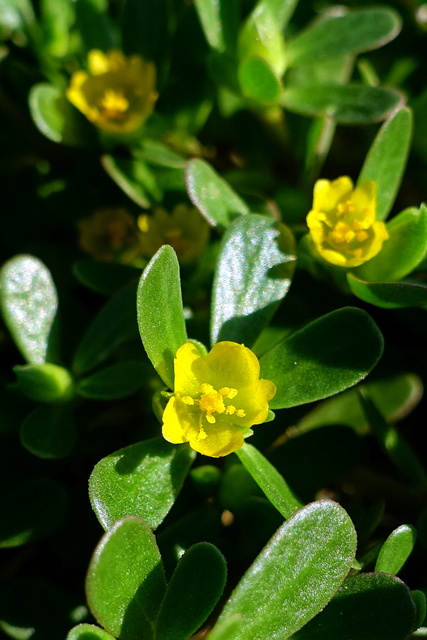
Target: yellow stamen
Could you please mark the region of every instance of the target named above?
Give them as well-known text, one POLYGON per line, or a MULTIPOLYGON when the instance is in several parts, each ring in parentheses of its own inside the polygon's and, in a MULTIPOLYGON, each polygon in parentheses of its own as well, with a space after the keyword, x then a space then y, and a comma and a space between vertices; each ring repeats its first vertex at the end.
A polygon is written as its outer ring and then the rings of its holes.
POLYGON ((236 415, 239 417, 245 417, 246 415, 246 411, 242 409, 238 409, 237 411, 236 409, 236 415))
POLYGON ((194 399, 190 396, 186 396, 182 397, 182 400, 186 405, 193 406, 195 403, 194 399))
POLYGON ((124 95, 122 91, 111 89, 106 89, 99 103, 105 117, 112 120, 123 118, 129 108, 129 102, 124 95))

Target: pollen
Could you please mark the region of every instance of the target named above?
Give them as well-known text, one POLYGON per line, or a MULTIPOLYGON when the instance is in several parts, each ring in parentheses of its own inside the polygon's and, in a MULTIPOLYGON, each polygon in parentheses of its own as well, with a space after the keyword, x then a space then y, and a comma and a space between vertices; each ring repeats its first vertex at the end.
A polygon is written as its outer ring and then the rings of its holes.
POLYGON ((129 102, 121 90, 106 89, 100 101, 100 106, 103 112, 104 117, 114 120, 123 118, 129 108, 129 102))

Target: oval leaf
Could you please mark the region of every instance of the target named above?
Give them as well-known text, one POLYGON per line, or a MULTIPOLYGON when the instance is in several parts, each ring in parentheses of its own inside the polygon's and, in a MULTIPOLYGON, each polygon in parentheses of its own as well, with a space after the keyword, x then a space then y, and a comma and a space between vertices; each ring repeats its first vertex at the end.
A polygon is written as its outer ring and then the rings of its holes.
POLYGON ((86 586, 88 604, 97 621, 111 634, 123 640, 149 640, 154 638, 153 627, 166 587, 164 572, 160 554, 153 533, 144 521, 136 517, 128 516, 116 522, 110 530, 104 535, 94 553, 88 571, 86 586))
POLYGON ((173 390, 174 380, 174 358, 177 351, 187 340, 187 336, 183 311, 178 260, 174 251, 169 245, 163 245, 148 264, 141 277, 137 293, 137 314, 140 336, 147 354, 158 374, 169 388, 173 390))
POLYGON ((211 339, 213 344, 222 340, 231 340, 251 346, 262 330, 269 321, 289 288, 295 267, 295 242, 292 234, 286 226, 263 216, 249 214, 238 218, 227 230, 222 243, 213 286, 211 339))
POLYGON ((354 272, 356 276, 371 282, 390 282, 402 279, 414 270, 419 265, 427 251, 427 208, 423 204, 420 209, 412 207, 401 212, 387 223, 387 229, 389 236, 378 255, 359 267, 354 272))
POLYGON ((134 361, 121 362, 96 373, 80 381, 77 387, 77 393, 82 396, 87 398, 101 400, 112 400, 127 397, 133 394, 137 391, 144 385, 148 378, 148 373, 147 366, 140 362, 134 361))
POLYGON ((395 577, 381 574, 363 574, 347 579, 329 605, 293 637, 294 640, 347 640, 393 640, 405 640, 413 627, 415 616, 415 606, 408 588, 402 581, 395 577))
POLYGON ((338 123, 347 124, 361 124, 383 120, 403 102, 403 97, 397 90, 361 85, 327 85, 311 87, 305 86, 288 88, 283 91, 282 98, 282 103, 285 108, 300 114, 313 117, 322 116, 332 118, 338 123))
POLYGON ((280 81, 268 63, 262 58, 254 56, 246 59, 239 65, 238 74, 239 82, 243 93, 246 97, 261 103, 273 105, 278 103, 280 98, 282 88, 280 81))
POLYGON ((401 525, 391 533, 383 545, 378 556, 375 568, 375 572, 382 572, 390 574, 397 575, 412 552, 416 541, 416 529, 410 525, 401 525))
POLYGON ((186 172, 186 182, 188 194, 191 201, 201 212, 212 226, 218 226, 226 227, 236 215, 249 213, 249 209, 246 204, 228 184, 216 172, 209 164, 199 159, 188 161, 186 172))
POLYGON ((318 501, 307 506, 283 524, 252 565, 233 592, 220 617, 220 622, 235 614, 242 614, 241 622, 232 640, 245 640, 252 638, 275 640, 285 640, 312 618, 328 603, 344 579, 353 562, 356 546, 356 534, 349 516, 338 504, 330 501, 318 501))
POLYGON ((87 146, 88 142, 92 142, 91 129, 77 111, 66 98, 62 90, 55 86, 45 83, 39 83, 32 87, 29 94, 29 104, 31 115, 38 129, 48 138, 54 142, 61 143, 72 146, 87 146))
POLYGON ((270 501, 283 516, 285 518, 290 518, 302 505, 294 495, 283 477, 271 463, 253 446, 245 443, 242 448, 235 452, 244 466, 270 501))
POLYGON ((118 519, 126 515, 133 515, 141 517, 154 529, 161 523, 173 505, 195 456, 194 452, 187 446, 172 446, 162 438, 154 438, 124 448, 104 458, 95 467, 89 479, 89 493, 92 506, 102 526, 107 529, 118 519))
POLYGON ((156 637, 162 640, 188 640, 204 622, 217 603, 225 587, 227 570, 224 557, 214 545, 205 542, 201 542, 189 548, 180 559, 169 583, 159 614, 156 627, 156 637))
POLYGON ((366 282, 349 273, 347 273, 347 279, 353 294, 362 300, 378 307, 392 309, 414 307, 422 307, 427 305, 427 286, 410 282, 396 282, 390 283, 366 282))
POLYGON ((203 31, 207 41, 212 48, 219 52, 223 52, 229 49, 233 51, 237 35, 237 5, 236 0, 219 0, 215 2, 211 2, 211 0, 195 0, 195 5, 203 31))
POLYGON ((155 202, 162 200, 162 194, 157 184, 156 179, 153 173, 142 159, 115 158, 107 155, 101 158, 101 163, 107 173, 112 179, 127 196, 137 204, 143 208, 148 208, 155 202))
POLYGON ((38 258, 30 255, 18 255, 5 263, 0 273, 0 302, 4 321, 23 357, 31 364, 41 364, 45 362, 48 356, 49 342, 52 326, 57 310, 58 303, 56 289, 49 270, 38 258))
POLYGON ((383 340, 378 328, 368 314, 357 308, 343 308, 328 314, 311 323, 274 347, 260 358, 261 377, 272 380, 277 385, 277 393, 269 404, 271 408, 286 408, 303 404, 327 397, 354 385, 365 377, 380 359, 383 347, 383 340))
POLYGON ((118 291, 105 305, 88 328, 75 353, 73 364, 73 370, 80 375, 92 369, 111 356, 120 344, 138 335, 138 328, 135 310, 135 303, 137 284, 133 281, 118 291))
POLYGON ((327 18, 319 21, 304 31, 287 45, 286 49, 288 66, 316 63, 320 60, 351 54, 355 54, 374 49, 384 45, 395 37, 400 32, 401 22, 399 15, 389 8, 373 8, 350 12, 342 16, 327 18))
POLYGON ((77 438, 77 432, 75 422, 71 414, 63 410, 49 407, 42 407, 35 410, 28 415, 22 424, 20 436, 22 445, 33 454, 41 458, 48 459, 54 459, 66 457, 71 453, 77 438))
POLYGON ((94 625, 88 624, 81 624, 71 629, 66 638, 66 640, 114 640, 114 637, 112 636, 104 630, 94 625))
POLYGON ((412 137, 412 111, 406 107, 399 110, 388 119, 380 129, 367 155, 358 179, 358 185, 368 180, 374 180, 378 183, 377 202, 377 216, 381 221, 386 218, 392 207, 401 182, 402 177, 406 164, 412 137))

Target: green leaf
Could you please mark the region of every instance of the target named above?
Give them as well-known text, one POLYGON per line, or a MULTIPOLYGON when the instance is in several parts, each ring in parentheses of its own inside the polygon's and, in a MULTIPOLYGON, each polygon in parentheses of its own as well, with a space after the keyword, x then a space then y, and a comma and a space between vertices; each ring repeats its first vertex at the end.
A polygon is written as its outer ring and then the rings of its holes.
POLYGON ((88 571, 86 586, 88 604, 95 618, 108 632, 122 640, 154 640, 153 628, 166 587, 166 583, 160 554, 153 533, 144 521, 133 516, 126 516, 116 522, 102 538, 94 553, 88 571))
POLYGON ((216 172, 209 164, 199 159, 188 161, 186 172, 186 182, 189 198, 193 203, 201 212, 212 226, 218 226, 226 227, 236 215, 249 213, 249 209, 246 204, 234 191, 216 172))
POLYGON ((383 340, 378 328, 367 313, 359 309, 349 307, 334 311, 316 320, 276 345, 260 359, 261 377, 272 380, 277 385, 277 393, 269 404, 272 409, 293 407, 327 397, 354 385, 365 377, 377 363, 383 351, 383 340))
POLYGON ((223 52, 228 51, 233 52, 235 46, 237 35, 237 5, 236 0, 220 0, 213 2, 210 0, 195 0, 195 6, 205 37, 211 48, 219 52, 223 52))
POLYGON ((344 510, 336 503, 329 501, 320 501, 311 504, 297 512, 292 518, 285 522, 261 553, 243 577, 228 601, 219 619, 220 624, 234 614, 239 614, 243 617, 232 640, 247 640, 251 638, 285 640, 305 624, 327 604, 343 581, 353 562, 356 546, 356 534, 350 519, 344 510))
POLYGON ((83 44, 86 54, 93 49, 98 49, 102 51, 107 51, 118 46, 116 34, 114 32, 113 25, 108 14, 108 0, 75 0, 76 21, 78 32, 83 44))
POLYGON ((224 557, 214 545, 205 542, 201 542, 189 548, 180 559, 169 583, 160 610, 156 627, 156 639, 161 640, 188 640, 198 629, 210 614, 217 603, 225 587, 227 570, 224 557))
POLYGON ((360 279, 348 272, 347 279, 353 294, 364 301, 379 307, 393 309, 412 307, 422 307, 427 305, 427 286, 410 282, 377 283, 367 282, 360 279))
POLYGON ((251 475, 270 501, 283 516, 285 518, 290 518, 302 505, 294 495, 283 477, 271 463, 252 445, 245 443, 242 448, 235 452, 246 469, 251 475))
POLYGON ((174 382, 174 358, 178 349, 187 341, 187 336, 183 311, 178 260, 174 251, 169 245, 163 245, 148 264, 141 277, 137 292, 137 313, 139 330, 142 342, 147 354, 158 374, 169 388, 173 390, 174 382))
MULTIPOLYGON (((394 422, 403 418, 417 406, 423 394, 423 386, 421 380, 413 374, 405 374, 405 373, 363 384, 362 388, 366 387, 371 397, 382 414, 388 422, 394 422)), ((321 403, 302 418, 298 424, 298 431, 307 431, 325 425, 347 425, 359 432, 367 432, 368 423, 361 407, 357 389, 351 389, 321 403)))
POLYGON ((238 71, 238 76, 239 82, 243 95, 251 99, 266 105, 274 105, 279 103, 282 90, 280 81, 269 64, 263 58, 254 56, 246 58, 239 66, 238 71))
POLYGON ((348 578, 328 606, 296 634, 292 636, 293 640, 347 640, 393 640, 405 640, 412 629, 415 618, 415 606, 408 588, 403 582, 396 577, 382 574, 363 574, 348 578))
POLYGON ((29 95, 29 104, 30 112, 35 124, 41 133, 54 142, 72 146, 87 146, 93 142, 93 134, 89 125, 67 99, 63 91, 56 86, 45 83, 37 83, 31 89, 29 95))
MULTIPOLYGON (((424 624, 427 611, 427 603, 426 596, 424 592, 420 590, 412 590, 411 595, 416 607, 417 613, 416 620, 414 625, 414 629, 417 629, 424 624)), ((427 631, 427 629, 424 630, 427 631)))
POLYGON ((397 575, 405 563, 412 552, 416 541, 416 529, 410 525, 401 525, 392 532, 384 543, 379 553, 375 567, 375 572, 382 572, 390 574, 397 575))
POLYGON ((7 492, 0 493, 0 510, 2 517, 0 524, 0 548, 15 547, 43 538, 51 534, 61 524, 66 510, 65 494, 60 484, 50 479, 34 478, 11 487, 7 492))
POLYGON ((186 165, 186 159, 174 151, 166 145, 159 141, 154 139, 145 139, 141 141, 140 146, 135 152, 136 158, 141 157, 146 161, 151 164, 158 166, 176 169, 184 169, 186 165))
POLYGON ((114 640, 114 637, 102 629, 94 625, 90 624, 80 624, 75 627, 71 629, 66 638, 66 640, 114 640))
POLYGON ((158 67, 165 52, 165 44, 168 34, 168 6, 166 0, 156 0, 154 3, 149 0, 126 0, 122 3, 121 14, 121 29, 123 49, 126 54, 139 54, 146 60, 150 60, 155 61, 158 67))
POLYGON ((77 386, 77 393, 82 396, 87 398, 99 400, 114 400, 130 396, 140 389, 147 381, 149 372, 146 365, 137 361, 126 361, 108 367, 80 381, 77 386))
POLYGON ((41 364, 45 362, 48 356, 50 335, 58 304, 56 289, 50 273, 44 264, 36 257, 24 254, 16 256, 4 264, 0 273, 0 303, 4 321, 22 355, 31 364, 41 364))
POLYGON ((156 176, 147 165, 142 158, 137 159, 117 158, 105 154, 101 159, 101 163, 106 172, 125 194, 134 202, 141 207, 146 209, 151 207, 153 203, 161 201, 162 197, 162 193, 157 183, 156 176))
POLYGON ((255 7, 253 13, 263 13, 267 10, 275 18, 277 27, 281 31, 283 31, 287 24, 297 5, 299 0, 259 0, 255 7))
POLYGON ((215 626, 212 630, 209 635, 209 640, 235 640, 236 634, 240 625, 241 621, 241 614, 235 614, 227 618, 217 622, 215 626))
POLYGON ((373 142, 367 155, 358 179, 358 185, 368 180, 375 180, 378 186, 377 201, 377 217, 381 220, 386 219, 392 207, 401 182, 402 177, 406 164, 412 137, 412 112, 409 108, 405 107, 396 111, 382 126, 373 142))
POLYGON ((70 33, 75 18, 74 13, 74 7, 66 0, 42 0, 41 4, 42 24, 44 35, 44 43, 49 54, 55 57, 62 57, 68 54, 70 43, 70 33))
POLYGON ((69 371, 63 367, 49 363, 42 364, 32 364, 14 367, 18 382, 18 386, 22 393, 31 399, 38 402, 57 403, 69 402, 74 397, 74 381, 69 371))
POLYGON ((400 32, 401 22, 399 15, 390 8, 370 8, 361 10, 350 12, 343 16, 327 18, 317 22, 288 43, 286 49, 288 66, 307 64, 314 64, 321 60, 349 54, 355 54, 378 48, 393 39, 400 32))
POLYGON ((135 267, 118 263, 98 262, 94 260, 83 260, 75 263, 72 268, 73 273, 82 284, 92 290, 103 295, 110 296, 114 294, 121 288, 140 275, 141 271, 135 267))
POLYGON ((47 407, 41 407, 33 411, 27 416, 22 425, 20 435, 22 445, 33 454, 44 459, 56 459, 68 456, 71 452, 75 444, 77 437, 77 432, 75 423, 71 414, 62 409, 47 407))
POLYGON ((259 215, 250 214, 238 218, 231 224, 224 235, 221 247, 215 275, 212 300, 211 338, 213 344, 222 340, 231 340, 251 346, 262 330, 268 323, 289 288, 295 267, 295 240, 290 230, 284 225, 259 215))
POLYGON ((113 296, 99 312, 83 337, 75 353, 73 363, 73 369, 77 375, 81 375, 93 369, 112 355, 120 344, 138 335, 138 329, 135 310, 135 302, 137 286, 136 282, 130 282, 113 296))
POLYGON ((309 87, 305 86, 286 88, 282 94, 282 103, 285 108, 302 115, 313 117, 329 117, 342 124, 362 124, 382 120, 389 116, 403 101, 402 95, 397 91, 392 89, 360 85, 330 85, 309 87))
POLYGON ((281 26, 277 19, 277 11, 274 11, 273 2, 266 1, 262 0, 256 4, 240 31, 238 45, 238 56, 241 61, 256 56, 264 60, 279 78, 282 76, 286 66, 286 50, 281 26))
POLYGON ((415 452, 396 428, 388 424, 375 405, 370 398, 367 391, 363 390, 359 395, 361 404, 374 436, 385 453, 407 479, 417 486, 427 489, 427 474, 423 466, 415 452))
POLYGON ((102 526, 107 529, 118 519, 126 515, 133 515, 143 518, 153 530, 161 523, 174 503, 196 454, 186 445, 173 446, 160 437, 128 446, 102 459, 93 469, 89 482, 89 493, 92 506, 102 526))
POLYGON ((420 209, 413 207, 406 209, 392 219, 387 223, 388 239, 384 244, 379 254, 360 267, 354 270, 354 274, 364 280, 374 282, 390 282, 402 279, 414 270, 419 265, 427 251, 427 209, 425 205, 421 205, 420 209))

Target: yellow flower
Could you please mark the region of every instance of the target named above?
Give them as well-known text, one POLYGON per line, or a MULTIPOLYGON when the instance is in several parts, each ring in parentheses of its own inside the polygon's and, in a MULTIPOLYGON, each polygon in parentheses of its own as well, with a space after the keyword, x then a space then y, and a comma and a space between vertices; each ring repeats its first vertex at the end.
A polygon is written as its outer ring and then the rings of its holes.
POLYGON ((140 235, 134 218, 126 210, 119 208, 95 210, 90 217, 79 221, 78 225, 79 235, 79 247, 96 260, 105 261, 111 261, 115 260, 122 263, 129 263, 141 255, 140 235))
POLYGON ((163 416, 163 437, 174 444, 188 442, 193 449, 204 455, 215 457, 225 456, 243 446, 245 433, 250 433, 249 429, 252 425, 264 423, 268 414, 268 403, 276 393, 276 387, 271 381, 259 379, 260 366, 257 358, 251 350, 240 344, 226 341, 217 343, 204 358, 193 343, 185 343, 177 352, 175 360, 175 390, 165 409, 163 416))
POLYGON ((113 133, 128 133, 137 129, 149 116, 152 112, 158 95, 155 90, 156 70, 153 63, 147 62, 137 55, 133 55, 128 58, 119 50, 112 50, 107 53, 97 50, 91 50, 88 55, 88 62, 89 74, 81 70, 74 73, 66 94, 71 103, 81 111, 90 121, 101 129, 113 133))
POLYGON ((345 176, 332 181, 322 179, 316 182, 314 188, 313 206, 307 217, 307 222, 313 242, 320 255, 327 261, 335 265, 346 267, 356 267, 371 259, 380 252, 384 241, 388 239, 388 234, 384 222, 376 220, 376 192, 377 186, 374 181, 368 181, 355 188, 350 178, 345 176))
POLYGON ((156 208, 153 215, 142 214, 138 219, 138 225, 142 235, 142 253, 148 257, 152 257, 162 245, 167 244, 173 247, 181 263, 191 263, 197 260, 206 246, 209 236, 209 225, 196 208, 179 203, 170 214, 161 208, 156 208))

